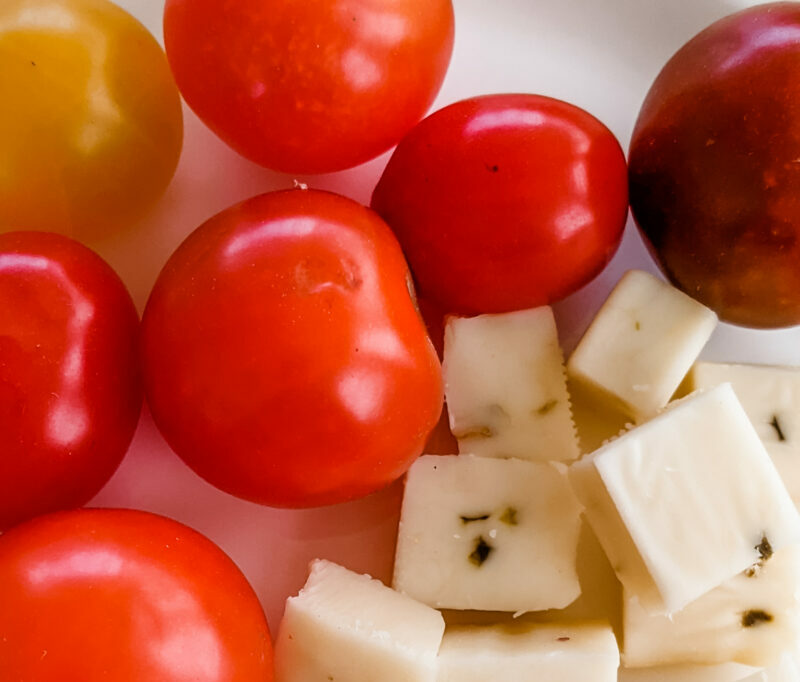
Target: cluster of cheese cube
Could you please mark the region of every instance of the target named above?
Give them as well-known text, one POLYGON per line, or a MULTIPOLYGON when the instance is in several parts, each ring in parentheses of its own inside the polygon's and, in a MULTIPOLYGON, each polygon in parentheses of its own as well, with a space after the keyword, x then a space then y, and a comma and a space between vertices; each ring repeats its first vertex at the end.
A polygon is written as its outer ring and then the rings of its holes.
POLYGON ((798 681, 800 673, 794 659, 800 636, 800 517, 794 503, 800 496, 800 372, 789 369, 694 363, 717 323, 711 311, 646 272, 631 271, 619 282, 565 366, 550 308, 447 320, 444 363, 446 402, 460 454, 422 456, 407 474, 396 553, 393 588, 324 561, 314 563, 305 589, 288 601, 276 646, 277 682, 491 682, 502 680, 553 682, 798 681))

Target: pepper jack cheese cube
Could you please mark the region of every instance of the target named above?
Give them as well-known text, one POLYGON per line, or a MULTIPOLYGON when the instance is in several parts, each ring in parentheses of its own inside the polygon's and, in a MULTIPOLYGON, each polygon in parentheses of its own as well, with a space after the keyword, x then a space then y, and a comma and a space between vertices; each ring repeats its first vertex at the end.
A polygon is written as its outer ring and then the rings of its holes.
POLYGON ((507 457, 544 461, 563 461, 576 459, 580 453, 570 410, 563 360, 551 307, 545 307, 515 312, 466 318, 448 317, 445 330, 443 372, 451 429, 459 442, 459 450, 480 456, 507 457))
POLYGON ((616 682, 619 663, 619 653, 616 640, 610 627, 606 625, 533 625, 517 623, 492 626, 465 626, 450 628, 446 631, 440 651, 438 682, 616 682))
POLYGON ((563 465, 510 459, 481 458, 470 455, 423 456, 414 463, 407 476, 399 529, 393 583, 396 589, 424 603, 441 608, 520 612, 565 607, 581 593, 575 563, 582 511, 569 486, 563 465))
POLYGON ((768 666, 776 664, 784 653, 793 649, 800 635, 800 548, 792 545, 774 553, 766 543, 761 549, 764 557, 756 566, 735 576, 671 616, 647 614, 635 599, 626 595, 624 613, 625 665, 631 667, 686 663, 716 664, 731 661, 753 666, 768 666))
POLYGON ((674 404, 662 414, 624 434, 573 465, 569 471, 573 487, 586 508, 585 513, 624 587, 647 611, 673 613, 758 561, 764 540, 776 551, 800 540, 800 518, 776 470, 729 384, 723 384, 705 393, 694 394, 674 404))
POLYGON ((394 591, 368 576, 359 575, 328 561, 318 560, 312 563, 309 578, 298 596, 288 599, 276 641, 275 656, 276 682, 376 682, 433 682, 436 677, 436 657, 444 630, 444 622, 440 613, 394 591))
POLYGON ((735 392, 777 468, 794 502, 800 502, 800 368, 700 362, 695 364, 689 375, 688 385, 691 390, 710 388, 724 382, 730 382, 735 392))
POLYGON ((564 609, 545 613, 553 616, 551 622, 576 621, 603 621, 609 623, 614 631, 621 634, 622 630, 622 588, 605 554, 589 524, 582 518, 581 528, 577 547, 576 564, 581 591, 580 597, 564 609))
POLYGON ((568 361, 567 370, 570 376, 637 421, 651 417, 666 405, 711 335, 717 323, 717 317, 712 311, 683 293, 646 272, 633 270, 624 275, 601 308, 568 361))

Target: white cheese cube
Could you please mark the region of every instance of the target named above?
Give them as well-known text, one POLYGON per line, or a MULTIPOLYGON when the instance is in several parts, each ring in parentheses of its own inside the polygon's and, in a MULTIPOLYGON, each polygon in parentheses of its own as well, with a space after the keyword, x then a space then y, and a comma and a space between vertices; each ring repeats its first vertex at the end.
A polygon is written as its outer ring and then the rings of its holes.
POLYGON ((394 571, 394 587, 420 601, 440 608, 520 612, 563 607, 574 601, 580 591, 575 562, 581 519, 581 509, 570 488, 563 465, 478 457, 470 455, 424 456, 418 459, 408 472, 401 514, 394 571))
POLYGON ((622 588, 606 556, 589 525, 582 519, 577 549, 576 564, 581 593, 579 597, 565 608, 531 612, 518 617, 506 612, 442 610, 447 627, 454 625, 483 625, 514 622, 543 623, 608 622, 621 640, 622 634, 622 588))
POLYGON ((648 668, 620 668, 618 682, 740 682, 744 678, 760 671, 756 668, 734 663, 727 663, 710 666, 686 665, 664 666, 648 668))
POLYGON ((698 362, 691 370, 688 383, 691 390, 710 388, 724 382, 729 382, 773 460, 786 486, 795 502, 800 501, 800 368, 698 362))
POLYGON ((717 317, 711 310, 647 272, 632 270, 624 275, 599 311, 566 364, 570 376, 603 396, 613 405, 638 421, 651 417, 666 405, 711 335, 717 323, 717 317))
POLYGON ((446 626, 457 625, 483 625, 509 622, 550 623, 562 624, 566 622, 608 622, 621 640, 622 634, 622 588, 602 548, 588 524, 583 519, 578 541, 576 564, 581 593, 579 597, 565 608, 531 612, 518 617, 506 612, 443 610, 446 626))
POLYGON ((800 547, 788 546, 772 555, 769 550, 766 557, 755 567, 737 575, 670 616, 649 614, 639 604, 637 599, 626 595, 624 615, 625 666, 640 667, 678 663, 716 664, 731 661, 753 666, 773 666, 784 653, 793 649, 800 635, 800 547))
POLYGON ((800 540, 800 518, 776 470, 729 384, 724 384, 704 393, 695 394, 675 403, 663 414, 628 432, 570 467, 571 482, 586 508, 585 513, 624 587, 649 611, 670 613, 678 610, 759 560, 759 547, 766 536, 774 552, 800 540))
POLYGON ((318 560, 312 563, 309 578, 298 596, 288 599, 275 646, 275 682, 376 682, 433 682, 436 677, 436 657, 444 630, 444 622, 440 613, 392 590, 369 576, 359 575, 328 561, 318 560))
POLYGON ((447 628, 439 655, 439 682, 616 682, 619 663, 619 654, 616 640, 610 627, 606 625, 534 625, 519 623, 491 626, 464 626, 447 628))
POLYGON ((552 310, 546 306, 529 310, 468 318, 448 317, 445 330, 443 370, 446 400, 449 410, 451 429, 459 442, 459 451, 481 456, 517 458, 544 461, 563 461, 577 458, 579 451, 571 415, 563 360, 552 310))

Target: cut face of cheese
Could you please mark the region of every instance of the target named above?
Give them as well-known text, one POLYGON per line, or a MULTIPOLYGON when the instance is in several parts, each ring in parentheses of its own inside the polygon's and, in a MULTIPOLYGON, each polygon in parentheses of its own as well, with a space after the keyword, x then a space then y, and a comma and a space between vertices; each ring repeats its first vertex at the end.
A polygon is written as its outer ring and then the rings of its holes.
POLYGON ((665 666, 649 668, 621 668, 618 677, 619 682, 740 682, 745 678, 760 671, 756 668, 732 663, 710 666, 686 665, 665 666))
POLYGON ((608 621, 616 633, 622 633, 622 587, 593 531, 583 518, 579 537, 576 562, 581 594, 576 600, 564 609, 553 612, 547 612, 555 621, 608 621))
POLYGON ((765 446, 768 453, 777 469, 786 488, 796 505, 800 505, 800 447, 796 444, 790 444, 779 442, 766 442, 765 446))
POLYGON ((793 656, 784 656, 778 664, 747 677, 741 682, 800 682, 800 666, 798 666, 797 659, 793 656))
POLYGON ((459 441, 459 451, 486 457, 507 457, 543 461, 575 460, 579 453, 568 397, 563 358, 551 309, 547 306, 529 310, 468 318, 448 317, 445 330, 443 370, 446 396, 452 432, 459 441))
POLYGON ((800 368, 698 362, 691 370, 688 383, 691 390, 710 388, 724 382, 730 383, 780 473, 785 484, 795 502, 800 501, 800 368))
POLYGON ((647 614, 634 597, 626 596, 624 614, 625 665, 629 667, 662 665, 676 663, 694 663, 711 664, 731 661, 753 666, 768 666, 776 664, 783 654, 793 649, 800 635, 800 547, 790 546, 766 557, 755 567, 737 575, 670 616, 647 614))
POLYGON ((492 626, 464 626, 449 628, 445 634, 439 656, 439 682, 616 682, 619 662, 619 654, 616 640, 610 627, 606 625, 535 625, 515 623, 492 626))
POLYGON ((586 507, 585 513, 624 587, 649 612, 673 613, 760 560, 760 549, 767 540, 773 552, 800 541, 800 518, 776 470, 729 384, 724 384, 704 393, 692 394, 652 420, 628 432, 571 466, 570 478, 579 499, 586 507))
POLYGON ((654 415, 667 403, 716 327, 717 317, 712 311, 688 296, 646 272, 633 270, 625 274, 599 311, 567 363, 567 370, 570 376, 637 421, 641 421, 654 415))
POLYGON ((581 509, 568 484, 563 465, 459 455, 455 456, 423 456, 414 463, 407 476, 398 537, 393 585, 396 589, 429 605, 442 608, 521 612, 566 607, 581 592, 575 566, 581 509))
POLYGON ((741 680, 741 682, 800 682, 800 667, 795 656, 787 655, 783 657, 779 663, 766 669, 754 673, 741 680))
POLYGON ((596 394, 586 390, 584 386, 573 379, 568 379, 568 389, 571 400, 572 412, 578 436, 579 447, 582 454, 587 454, 594 451, 613 438, 619 435, 631 426, 630 419, 627 415, 615 409, 607 402, 598 401, 596 394))
POLYGON ((276 641, 275 654, 276 682, 328 682, 337 680, 351 682, 433 682, 436 677, 436 657, 444 630, 444 621, 438 612, 394 591, 368 576, 359 575, 330 562, 318 560, 313 562, 307 583, 298 596, 288 599, 276 641))

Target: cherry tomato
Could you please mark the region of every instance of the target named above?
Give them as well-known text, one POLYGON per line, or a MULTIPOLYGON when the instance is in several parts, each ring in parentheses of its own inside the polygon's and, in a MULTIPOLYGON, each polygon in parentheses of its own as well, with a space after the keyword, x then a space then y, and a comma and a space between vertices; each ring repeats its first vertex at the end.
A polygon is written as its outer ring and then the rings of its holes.
POLYGON ((147 395, 154 419, 172 448, 203 478, 234 495, 269 505, 295 507, 329 504, 359 497, 385 486, 402 475, 420 453, 428 434, 437 422, 442 404, 441 366, 412 300, 408 268, 390 229, 373 212, 342 196, 311 190, 292 190, 262 195, 220 213, 192 233, 165 265, 148 302, 142 322, 147 395))
POLYGON ((124 284, 105 262, 87 248, 61 235, 29 232, 0 234, 0 531, 36 514, 81 505, 97 493, 117 468, 132 439, 141 408, 142 395, 137 346, 139 317, 124 284))
POLYGON ((714 23, 683 46, 663 68, 648 93, 635 126, 630 151, 631 204, 635 220, 668 277, 678 287, 716 311, 726 321, 753 327, 777 327, 800 324, 800 69, 800 4, 774 3, 748 9, 714 23))
POLYGON ((424 115, 441 86, 453 48, 454 22, 451 0, 278 0, 269 3, 262 0, 167 0, 164 18, 165 42, 170 63, 185 100, 215 133, 242 155, 272 169, 295 173, 330 172, 357 165, 389 149, 424 115))
POLYGON ((0 5, 0 213, 0 229, 56 231, 74 236, 97 237, 135 220, 163 193, 175 170, 182 143, 182 115, 180 99, 161 47, 138 21, 108 0, 1 0, 0 5))
POLYGON ((272 682, 272 650, 267 622, 255 593, 233 562, 211 541, 186 526, 165 518, 140 511, 85 509, 48 515, 20 525, 0 537, 0 668, 2 680, 49 682, 144 682, 272 682))
POLYGON ((397 146, 373 194, 372 205, 395 231, 408 258, 422 297, 428 297, 452 313, 466 314, 502 312, 548 304, 561 299, 591 280, 607 264, 620 242, 627 214, 626 166, 624 156, 613 134, 590 114, 564 102, 534 95, 492 95, 460 101, 432 114, 415 127, 397 146))

